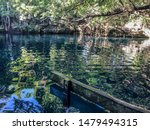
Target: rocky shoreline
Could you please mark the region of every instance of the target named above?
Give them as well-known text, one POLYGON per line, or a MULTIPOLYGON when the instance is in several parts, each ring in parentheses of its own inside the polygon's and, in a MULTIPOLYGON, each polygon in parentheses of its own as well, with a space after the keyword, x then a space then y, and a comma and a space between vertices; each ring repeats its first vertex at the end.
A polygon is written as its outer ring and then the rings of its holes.
POLYGON ((33 29, 31 30, 26 29, 26 30, 13 29, 9 32, 7 32, 2 29, 0 30, 0 34, 73 34, 84 35, 100 37, 114 37, 131 38, 150 38, 150 36, 143 31, 144 30, 132 31, 128 29, 112 28, 111 28, 107 30, 106 30, 103 28, 100 29, 98 28, 97 27, 93 33, 93 29, 90 30, 88 27, 84 27, 83 29, 82 27, 82 31, 77 29, 71 30, 73 29, 65 28, 47 28, 40 30, 33 29))

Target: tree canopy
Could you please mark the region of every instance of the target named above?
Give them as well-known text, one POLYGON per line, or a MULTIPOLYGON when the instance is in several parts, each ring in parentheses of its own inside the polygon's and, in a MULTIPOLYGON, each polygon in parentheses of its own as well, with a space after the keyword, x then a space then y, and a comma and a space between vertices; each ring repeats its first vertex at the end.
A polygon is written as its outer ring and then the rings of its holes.
POLYGON ((73 27, 73 28, 79 25, 90 24, 94 25, 101 24, 105 23, 104 24, 108 23, 112 25, 122 25, 129 21, 133 19, 140 18, 144 21, 145 24, 149 26, 150 16, 150 1, 148 0, 10 0, 4 1, 6 0, 0 0, 0 20, 1 28, 3 28, 4 27, 6 31, 12 28, 12 26, 17 28, 26 28, 27 25, 29 29, 33 27, 38 29, 40 28, 44 28, 50 25, 63 26, 73 27))

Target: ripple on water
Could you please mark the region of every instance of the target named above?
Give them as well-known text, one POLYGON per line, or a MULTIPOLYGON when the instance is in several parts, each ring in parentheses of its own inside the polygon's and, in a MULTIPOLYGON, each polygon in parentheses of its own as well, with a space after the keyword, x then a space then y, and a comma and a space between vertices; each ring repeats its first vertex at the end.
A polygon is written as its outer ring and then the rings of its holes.
MULTIPOLYGON (((52 105, 56 108, 59 103, 61 104, 59 100, 55 100, 55 97, 50 95, 45 97, 45 103, 39 103, 36 99, 35 92, 38 86, 37 83, 46 78, 47 77, 46 81, 50 80, 50 71, 55 70, 60 72, 66 75, 70 78, 74 78, 84 83, 92 86, 98 89, 96 91, 103 90, 112 95, 130 103, 150 108, 150 90, 149 92, 150 84, 150 47, 148 41, 139 41, 139 39, 115 39, 111 38, 107 39, 101 38, 95 38, 95 41, 90 37, 86 37, 80 40, 76 37, 70 36, 38 36, 13 36, 12 42, 14 46, 11 50, 7 50, 11 48, 9 41, 5 42, 6 41, 4 35, 2 38, 0 54, 0 70, 4 70, 0 74, 0 82, 1 86, 9 85, 16 86, 12 88, 8 87, 15 92, 9 96, 5 95, 7 97, 1 97, 0 102, 1 111, 7 112, 8 111, 15 111, 30 112, 42 112, 45 104, 50 108, 52 105), (15 107, 15 103, 19 104, 19 108, 15 107), (35 111, 29 108, 33 105, 35 111), (46 100, 47 99, 51 99, 51 103, 46 100)), ((1 87, 0 91, 4 92, 6 90, 1 87)))

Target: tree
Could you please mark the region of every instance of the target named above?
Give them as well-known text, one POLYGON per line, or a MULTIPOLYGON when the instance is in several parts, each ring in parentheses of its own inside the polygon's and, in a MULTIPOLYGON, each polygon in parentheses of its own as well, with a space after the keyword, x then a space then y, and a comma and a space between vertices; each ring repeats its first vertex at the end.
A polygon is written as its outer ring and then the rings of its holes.
POLYGON ((3 25, 5 29, 5 31, 7 31, 11 30, 11 27, 17 25, 22 28, 26 28, 23 30, 31 30, 36 28, 41 29, 43 29, 54 25, 59 26, 64 26, 64 25, 69 28, 72 28, 77 29, 79 25, 91 24, 93 26, 97 25, 101 25, 103 23, 108 23, 112 25, 122 25, 128 21, 130 20, 130 18, 134 19, 141 16, 142 15, 148 22, 146 23, 149 23, 149 15, 150 5, 149 0, 91 0, 37 0, 11 0, 3 1, 5 0, 0 0, 1 10, 0 18, 1 20, 1 25, 3 25))

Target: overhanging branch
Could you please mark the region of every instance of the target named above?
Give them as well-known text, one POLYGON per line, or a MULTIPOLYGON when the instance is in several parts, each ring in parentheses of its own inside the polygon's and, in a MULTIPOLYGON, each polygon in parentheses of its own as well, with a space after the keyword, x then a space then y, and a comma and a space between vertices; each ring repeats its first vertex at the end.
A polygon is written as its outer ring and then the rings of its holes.
POLYGON ((122 14, 127 12, 130 13, 134 13, 135 11, 150 10, 150 3, 149 5, 141 6, 135 6, 134 9, 133 9, 130 11, 124 9, 118 8, 110 12, 110 11, 106 13, 97 14, 93 14, 85 16, 85 17, 74 20, 71 21, 74 22, 81 22, 86 20, 87 19, 92 19, 98 17, 105 17, 117 15, 122 14))

